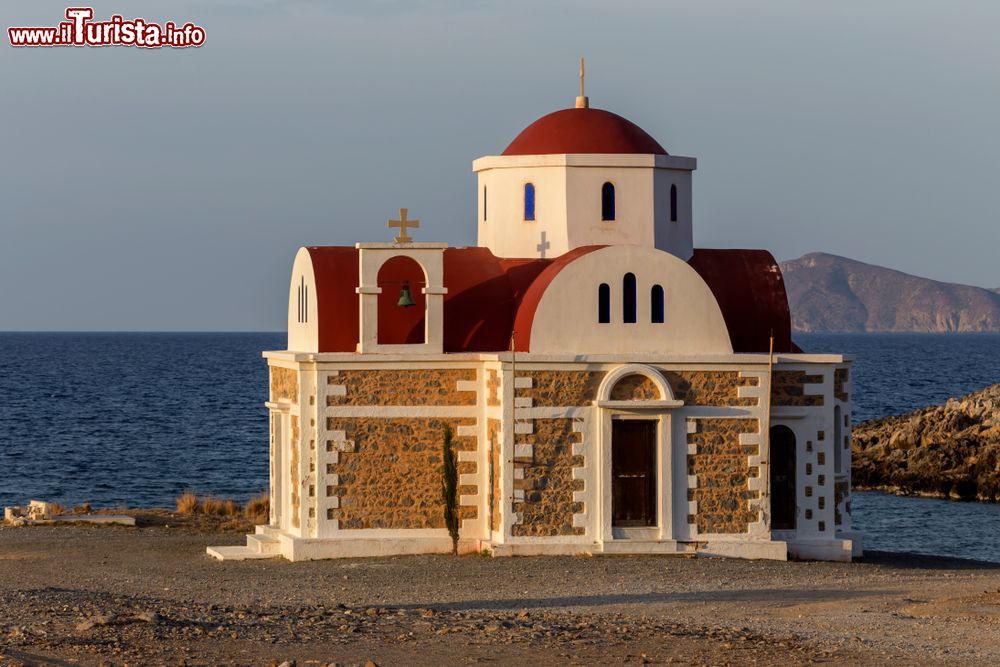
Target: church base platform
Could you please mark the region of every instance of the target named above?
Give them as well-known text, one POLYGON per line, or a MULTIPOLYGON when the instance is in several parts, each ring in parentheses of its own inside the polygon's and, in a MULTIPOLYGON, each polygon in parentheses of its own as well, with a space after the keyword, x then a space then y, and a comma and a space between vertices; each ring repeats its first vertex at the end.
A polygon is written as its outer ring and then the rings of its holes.
MULTIPOLYGON (((449 536, 404 536, 396 537, 319 539, 297 537, 270 526, 257 526, 255 534, 247 536, 247 546, 207 547, 207 553, 220 560, 240 560, 281 557, 293 561, 428 554, 447 554, 452 552, 452 542, 449 536)), ((459 540, 459 554, 476 553, 488 547, 488 543, 477 540, 459 540)))
MULTIPOLYGON (((861 555, 861 544, 854 534, 843 533, 830 540, 753 540, 725 539, 697 542, 638 540, 612 540, 602 543, 539 541, 497 544, 488 540, 468 539, 459 541, 459 554, 487 552, 494 557, 561 555, 641 554, 710 557, 784 561, 788 558, 848 562, 861 555)), ((282 557, 291 561, 451 553, 451 539, 446 535, 429 535, 320 539, 296 537, 269 526, 258 526, 256 534, 248 536, 246 546, 208 547, 208 554, 220 560, 240 560, 282 557)))
POLYGON ((860 558, 863 554, 861 537, 860 533, 840 533, 837 539, 819 540, 789 540, 788 545, 789 556, 799 560, 815 560, 841 562, 850 562, 855 558, 860 558))

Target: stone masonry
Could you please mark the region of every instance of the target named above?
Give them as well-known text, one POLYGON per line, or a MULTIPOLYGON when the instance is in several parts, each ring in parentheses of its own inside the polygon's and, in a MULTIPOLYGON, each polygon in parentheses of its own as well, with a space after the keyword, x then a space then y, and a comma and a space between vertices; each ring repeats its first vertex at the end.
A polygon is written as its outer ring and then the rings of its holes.
POLYGON ((759 520, 759 512, 751 508, 751 501, 758 499, 760 493, 748 489, 749 479, 759 476, 759 469, 750 466, 749 457, 759 455, 759 445, 741 445, 739 435, 759 433, 757 419, 738 419, 706 418, 691 420, 696 424, 695 431, 688 434, 688 444, 694 446, 693 454, 689 446, 688 474, 696 477, 696 486, 688 491, 688 499, 697 503, 697 513, 689 515, 688 522, 696 524, 699 534, 727 534, 748 533, 749 524, 759 520))
POLYGON ((491 467, 489 473, 489 485, 490 529, 497 532, 500 528, 501 522, 501 504, 502 489, 500 485, 501 461, 500 453, 501 447, 501 421, 497 419, 487 419, 487 438, 489 446, 489 459, 491 467))
MULTIPOLYGON (((442 434, 445 420, 425 418, 346 418, 327 418, 327 428, 330 433, 343 432, 343 442, 349 444, 339 449, 338 462, 332 465, 336 482, 325 489, 326 494, 338 497, 337 508, 329 510, 327 518, 338 520, 340 529, 393 528, 444 528, 443 507, 441 498, 442 434)), ((447 419, 455 434, 453 441, 456 451, 475 451, 476 437, 458 435, 459 426, 475 426, 475 418, 447 419)), ((463 519, 476 517, 476 507, 461 507, 460 514, 463 519)), ((475 472, 475 463, 460 461, 459 472, 464 473, 475 472)), ((461 493, 475 494, 476 488, 460 488, 461 493)), ((328 448, 338 446, 332 441, 327 443, 328 448)))
POLYGON ((581 433, 574 431, 574 420, 569 418, 534 419, 534 432, 530 434, 518 434, 515 448, 514 471, 514 489, 524 491, 524 500, 513 502, 513 510, 520 515, 520 520, 512 526, 512 536, 560 536, 585 534, 585 528, 573 526, 573 515, 584 512, 583 503, 574 501, 574 491, 583 491, 584 479, 574 479, 573 469, 584 465, 583 456, 573 454, 573 444, 579 441, 581 433), (517 456, 518 450, 530 449, 530 456, 517 456))
POLYGON ((669 383, 676 399, 684 401, 687 405, 755 406, 759 403, 757 397, 739 397, 739 387, 757 387, 757 377, 740 377, 739 371, 683 371, 661 370, 669 383))
POLYGON ((534 371, 529 374, 523 375, 519 373, 518 378, 530 377, 532 381, 531 388, 516 388, 517 397, 531 397, 533 407, 581 406, 590 404, 596 397, 598 388, 605 374, 603 371, 534 371))
POLYGON ((849 369, 845 368, 839 368, 834 370, 834 392, 836 399, 843 402, 847 402, 849 399, 849 395, 846 388, 846 385, 849 380, 849 369))
POLYGON ((499 375, 495 369, 489 369, 487 372, 487 379, 486 381, 487 395, 486 405, 492 407, 499 407, 501 403, 500 397, 501 383, 499 375))
POLYGON ((774 370, 772 381, 772 406, 786 406, 809 407, 824 405, 824 398, 822 394, 807 394, 805 385, 822 383, 823 375, 810 375, 804 371, 792 370, 774 370))
POLYGON ((270 401, 288 400, 294 403, 298 401, 298 375, 297 371, 276 366, 270 366, 270 401))
MULTIPOLYGON (((750 407, 758 405, 758 397, 739 397, 740 388, 757 386, 757 377, 740 377, 739 371, 679 371, 660 369, 676 398, 690 405, 746 406, 750 407)), ((518 388, 516 396, 531 398, 534 407, 577 406, 588 405, 597 398, 597 392, 605 373, 601 371, 532 371, 529 376, 532 380, 532 388, 518 388)), ((658 400, 650 396, 659 396, 652 382, 646 379, 648 386, 644 386, 640 376, 628 376, 618 383, 612 393, 613 400, 658 400), (623 399, 614 397, 626 395, 631 389, 638 390, 643 398, 623 399)))
POLYGON ((636 374, 627 376, 618 381, 616 385, 612 388, 610 395, 611 400, 633 401, 659 400, 662 398, 659 390, 652 380, 643 375, 636 374))
POLYGON ((477 393, 473 385, 464 390, 458 390, 459 382, 475 383, 477 375, 476 369, 431 369, 395 370, 342 370, 327 377, 327 384, 339 389, 328 393, 327 404, 331 406, 345 405, 362 406, 390 405, 397 406, 421 406, 425 405, 474 406, 477 402, 477 393))

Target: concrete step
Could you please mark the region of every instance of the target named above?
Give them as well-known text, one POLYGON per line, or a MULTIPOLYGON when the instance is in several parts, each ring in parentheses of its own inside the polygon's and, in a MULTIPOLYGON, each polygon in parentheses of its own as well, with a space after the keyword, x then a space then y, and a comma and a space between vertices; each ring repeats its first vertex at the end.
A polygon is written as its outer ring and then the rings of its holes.
POLYGON ((261 553, 254 548, 247 546, 221 546, 219 547, 207 547, 206 552, 211 556, 223 561, 239 561, 253 559, 267 559, 277 557, 277 554, 261 553))
POLYGON ((275 538, 259 534, 247 536, 247 547, 254 550, 258 553, 277 556, 280 555, 280 541, 275 538))

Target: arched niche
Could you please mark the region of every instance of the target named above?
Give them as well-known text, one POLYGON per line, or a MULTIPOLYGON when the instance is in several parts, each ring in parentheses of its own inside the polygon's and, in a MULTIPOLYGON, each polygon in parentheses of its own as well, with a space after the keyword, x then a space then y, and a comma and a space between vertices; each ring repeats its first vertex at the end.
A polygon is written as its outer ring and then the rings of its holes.
POLYGON ((620 367, 606 374, 598 388, 597 399, 599 405, 619 405, 645 403, 652 407, 677 407, 683 403, 676 400, 669 384, 664 377, 656 368, 641 364, 629 364, 620 367))

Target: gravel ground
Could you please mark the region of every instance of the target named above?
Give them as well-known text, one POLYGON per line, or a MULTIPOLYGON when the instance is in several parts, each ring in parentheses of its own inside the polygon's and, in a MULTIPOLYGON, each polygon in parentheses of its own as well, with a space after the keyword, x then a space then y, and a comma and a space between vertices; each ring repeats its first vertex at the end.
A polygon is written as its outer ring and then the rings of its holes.
POLYGON ((860 563, 764 562, 672 557, 554 557, 510 558, 427 556, 292 563, 276 560, 219 563, 205 555, 205 546, 242 543, 242 535, 203 525, 178 525, 162 518, 139 528, 68 526, 0 528, 0 665, 180 665, 266 665, 295 660, 298 666, 328 664, 431 665, 694 664, 1000 664, 1000 565, 876 552, 860 563))

